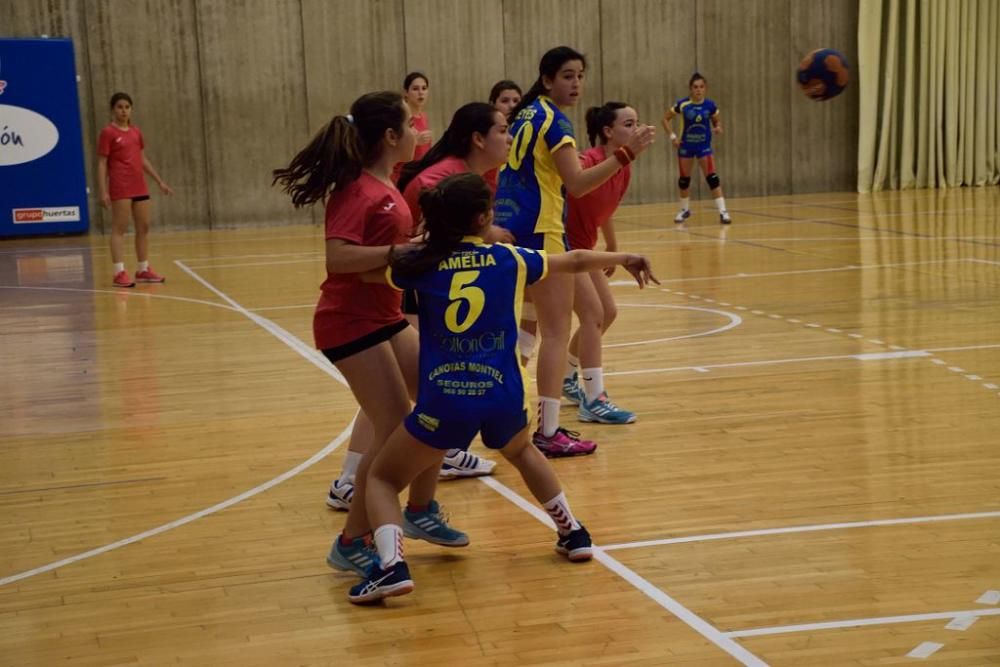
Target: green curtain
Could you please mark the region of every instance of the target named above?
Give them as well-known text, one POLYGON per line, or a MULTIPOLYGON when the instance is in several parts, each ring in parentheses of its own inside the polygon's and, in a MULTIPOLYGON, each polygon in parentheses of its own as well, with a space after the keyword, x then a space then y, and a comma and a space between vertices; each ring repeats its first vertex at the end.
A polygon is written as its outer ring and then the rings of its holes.
POLYGON ((858 191, 863 192, 892 189, 953 187, 963 185, 994 185, 1000 182, 1000 29, 1000 0, 859 0, 858 73, 860 92, 860 122, 858 164, 858 191))

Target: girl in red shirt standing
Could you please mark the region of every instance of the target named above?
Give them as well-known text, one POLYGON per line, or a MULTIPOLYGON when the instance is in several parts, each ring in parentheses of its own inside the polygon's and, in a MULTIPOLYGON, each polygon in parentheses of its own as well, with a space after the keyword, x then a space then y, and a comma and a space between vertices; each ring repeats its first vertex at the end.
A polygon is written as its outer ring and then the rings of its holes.
MULTIPOLYGON (((590 272, 590 280, 577 281, 574 306, 581 324, 570 341, 567 372, 563 384, 563 396, 579 406, 578 417, 581 421, 611 424, 627 424, 635 421, 635 414, 620 408, 609 400, 603 382, 601 338, 618 314, 608 281, 615 268, 590 272)), ((590 250, 595 247, 600 228, 608 252, 618 252, 612 217, 630 184, 631 166, 625 165, 607 181, 582 197, 567 196, 567 239, 571 248, 590 250)), ((581 166, 585 169, 604 161, 629 141, 638 126, 637 113, 633 108, 621 102, 609 102, 600 107, 591 107, 586 114, 587 133, 591 147, 579 155, 581 166)))
MULTIPOLYGON (((418 337, 400 313, 400 293, 387 286, 361 282, 359 274, 386 266, 393 246, 406 243, 413 225, 408 206, 390 179, 393 165, 411 160, 418 136, 410 112, 397 92, 379 92, 367 94, 355 101, 348 115, 336 115, 285 168, 274 170, 274 183, 279 183, 297 208, 326 199, 326 279, 323 283, 313 322, 315 344, 345 378, 362 411, 357 430, 366 431, 373 442, 359 462, 353 496, 343 532, 335 541, 326 560, 331 566, 363 575, 371 565, 370 531, 365 500, 365 480, 372 457, 410 411, 410 397, 416 394, 418 337)), ((406 535, 448 546, 467 546, 468 536, 449 527, 433 498, 439 470, 436 466, 425 471, 411 484, 410 501, 404 516, 406 535)))
POLYGON ((120 287, 134 287, 135 283, 124 268, 124 236, 128 226, 130 212, 135 224, 135 246, 138 263, 135 278, 137 282, 161 283, 165 280, 148 265, 148 237, 151 213, 151 203, 143 172, 148 173, 156 182, 163 194, 169 195, 174 192, 164 181, 144 154, 144 140, 139 128, 131 124, 132 100, 126 93, 118 92, 111 97, 112 120, 100 133, 98 143, 98 181, 101 205, 112 210, 112 227, 110 245, 113 264, 113 285, 120 287))
MULTIPOLYGON (((412 160, 420 160, 430 149, 433 142, 433 137, 424 109, 428 97, 429 83, 427 77, 423 73, 415 71, 407 74, 403 82, 404 100, 411 113, 413 126, 417 132, 417 141, 412 160)), ((392 180, 395 184, 398 180, 404 163, 395 164, 392 174, 392 180)))

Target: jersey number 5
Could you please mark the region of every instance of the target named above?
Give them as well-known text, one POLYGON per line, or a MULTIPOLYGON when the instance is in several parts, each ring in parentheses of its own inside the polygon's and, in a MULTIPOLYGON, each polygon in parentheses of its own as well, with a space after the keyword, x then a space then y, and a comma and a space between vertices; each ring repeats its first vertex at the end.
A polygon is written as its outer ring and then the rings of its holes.
POLYGON ((479 277, 481 271, 459 271, 454 274, 449 291, 449 297, 451 301, 445 312, 445 323, 448 329, 455 333, 463 333, 471 327, 481 315, 485 305, 485 294, 482 289, 471 284, 479 277), (467 304, 467 311, 464 319, 459 321, 459 312, 463 303, 467 304))

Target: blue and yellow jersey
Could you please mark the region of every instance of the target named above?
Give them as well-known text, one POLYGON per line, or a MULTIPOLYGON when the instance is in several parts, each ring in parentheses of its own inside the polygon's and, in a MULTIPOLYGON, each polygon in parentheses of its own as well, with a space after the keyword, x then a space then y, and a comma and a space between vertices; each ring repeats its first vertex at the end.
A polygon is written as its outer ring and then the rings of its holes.
POLYGON ((677 101, 672 110, 681 117, 681 130, 679 134, 682 146, 686 148, 703 148, 710 147, 712 135, 711 128, 711 118, 718 113, 718 108, 713 100, 706 98, 699 103, 694 102, 687 97, 677 101))
POLYGON ((572 124, 549 97, 541 96, 517 114, 510 129, 513 140, 507 163, 500 171, 495 204, 495 223, 508 229, 519 240, 531 234, 564 233, 565 204, 562 180, 558 173, 553 157, 555 151, 565 146, 576 146, 572 124))
POLYGON ((458 249, 434 269, 415 277, 401 277, 389 267, 386 274, 389 284, 399 289, 415 289, 418 295, 420 339, 418 395, 416 410, 428 419, 455 418, 474 420, 526 408, 525 399, 526 376, 520 363, 517 342, 524 287, 545 277, 548 267, 546 253, 504 244, 486 244, 478 237, 464 237, 458 249))

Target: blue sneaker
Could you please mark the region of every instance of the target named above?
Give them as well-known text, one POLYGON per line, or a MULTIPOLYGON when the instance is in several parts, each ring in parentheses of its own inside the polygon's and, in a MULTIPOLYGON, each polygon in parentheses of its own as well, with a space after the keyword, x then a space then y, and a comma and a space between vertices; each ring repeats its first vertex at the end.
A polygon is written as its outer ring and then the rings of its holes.
POLYGON ((605 391, 591 402, 585 400, 579 405, 577 417, 580 422, 593 422, 605 424, 629 424, 636 421, 636 415, 632 412, 620 408, 610 401, 605 391))
POLYGON ((691 212, 688 208, 683 208, 675 215, 674 222, 678 224, 681 224, 691 216, 691 212))
POLYGON ((557 553, 566 556, 571 562, 580 562, 592 560, 592 540, 587 530, 581 525, 578 529, 574 530, 567 534, 559 536, 555 549, 557 553))
POLYGON ((400 596, 410 593, 414 588, 414 583, 411 579, 407 564, 403 561, 399 561, 386 570, 374 566, 366 576, 365 580, 350 588, 348 598, 352 603, 361 605, 375 603, 387 597, 400 596))
POLYGON ((574 405, 579 405, 585 401, 585 394, 579 382, 578 375, 575 371, 572 378, 564 378, 563 384, 562 395, 574 405))
POLYGON ((447 517, 441 510, 437 500, 432 500, 428 509, 420 512, 411 512, 408 508, 403 511, 403 531, 405 536, 414 539, 421 539, 441 546, 458 547, 467 546, 469 542, 468 535, 449 526, 447 522, 447 517))
POLYGON ((348 571, 364 577, 372 567, 378 563, 378 556, 370 537, 366 535, 352 540, 349 546, 341 545, 340 534, 335 539, 326 558, 327 564, 332 568, 343 571, 348 571))

